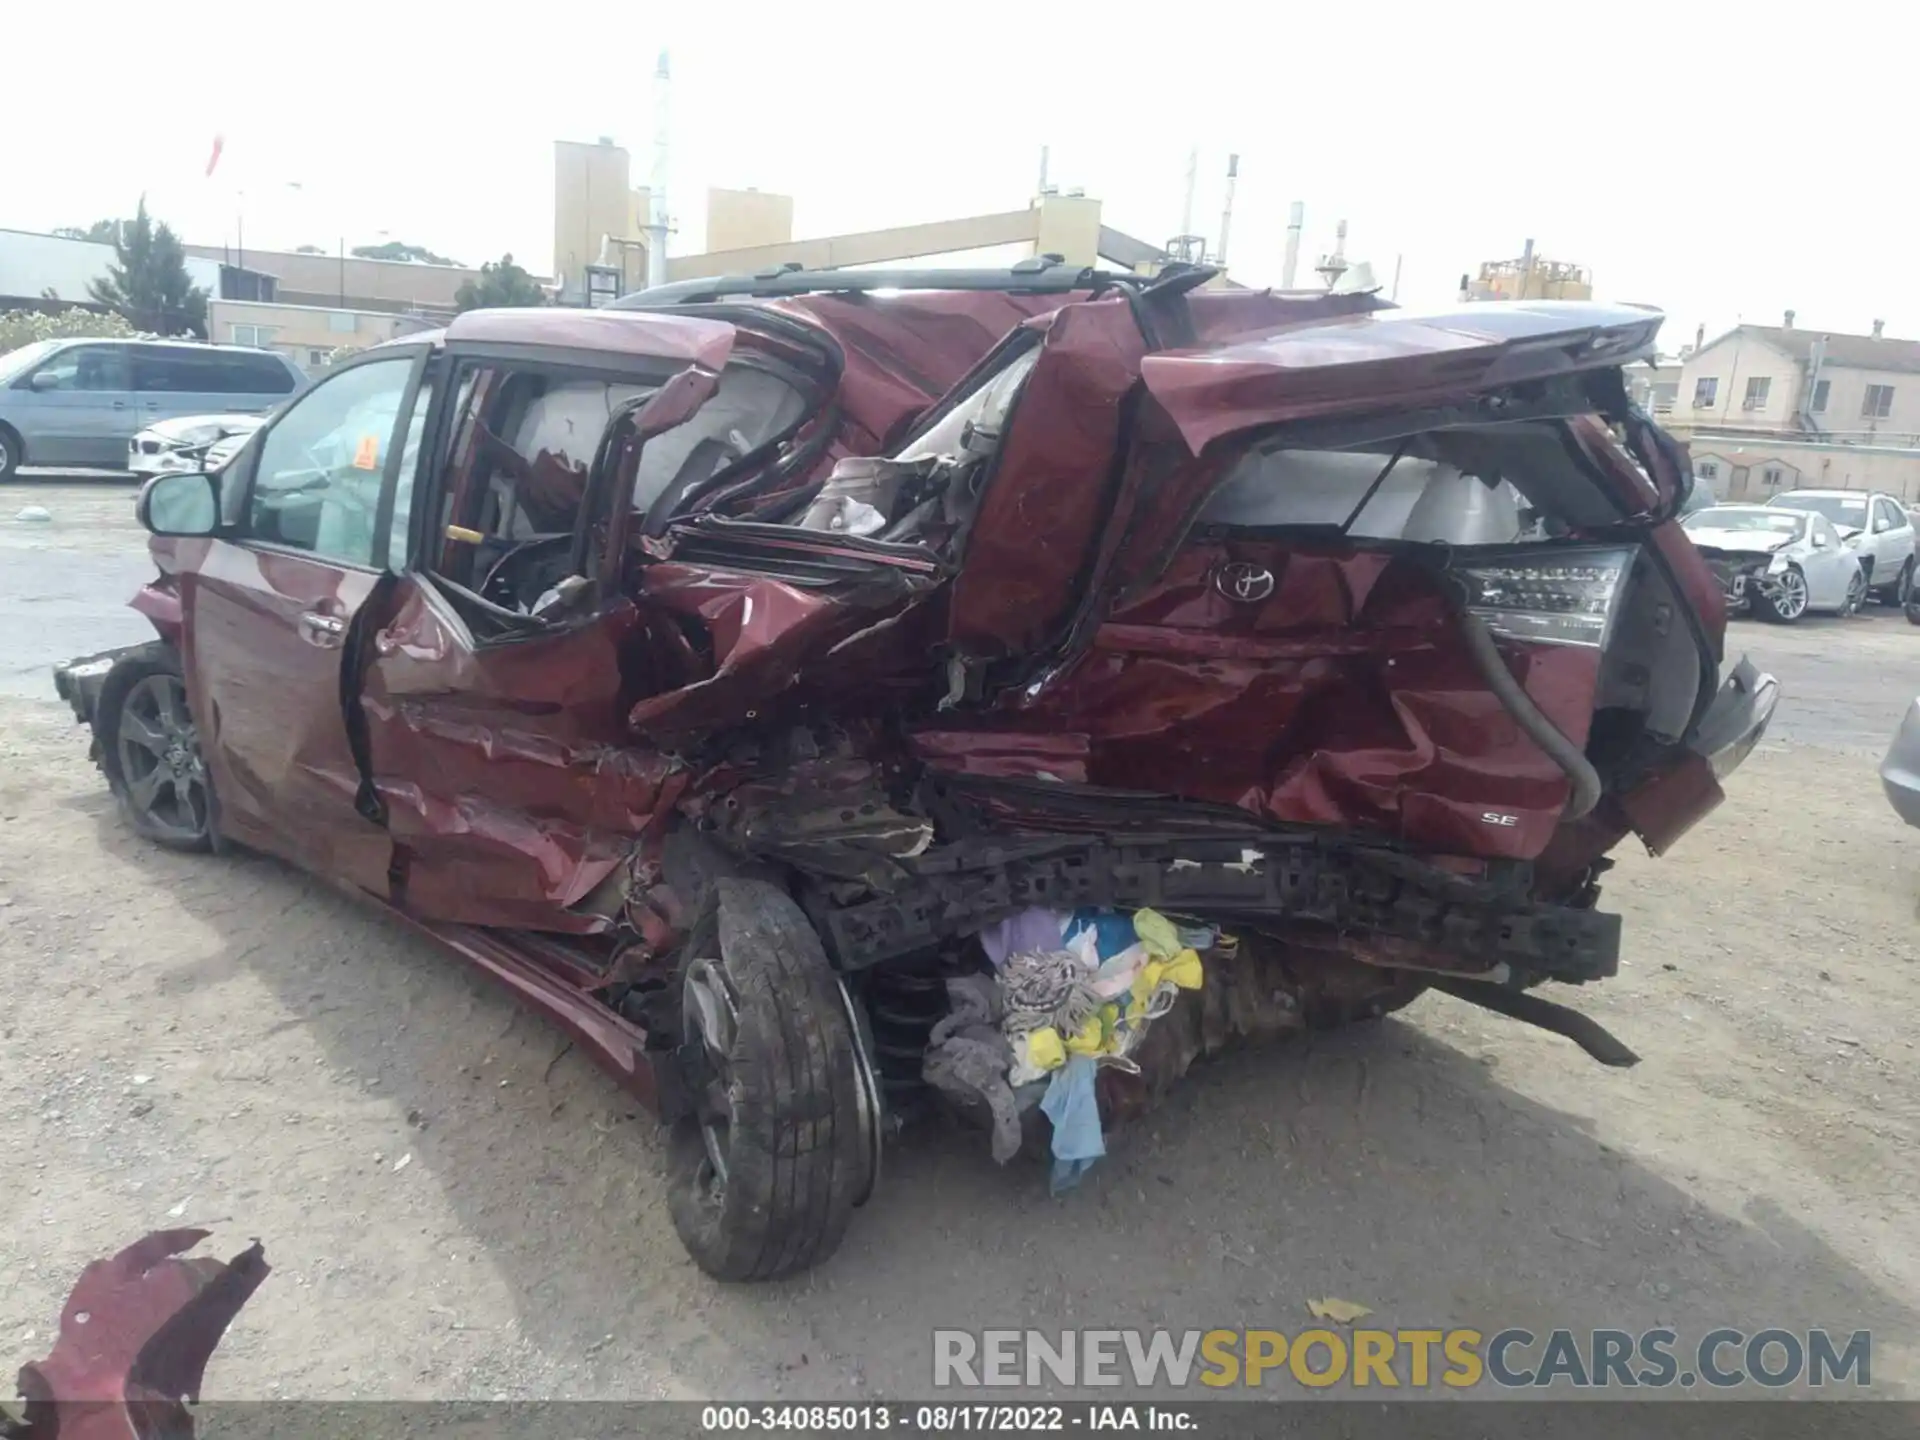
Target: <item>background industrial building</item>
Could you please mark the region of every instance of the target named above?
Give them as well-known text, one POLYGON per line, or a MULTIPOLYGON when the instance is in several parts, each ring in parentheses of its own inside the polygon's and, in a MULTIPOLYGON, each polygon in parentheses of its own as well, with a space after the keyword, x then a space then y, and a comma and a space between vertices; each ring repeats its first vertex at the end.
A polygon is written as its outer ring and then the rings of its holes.
POLYGON ((1864 334, 1803 328, 1790 310, 1778 326, 1743 324, 1690 348, 1679 365, 1666 425, 1690 443, 1696 474, 1710 483, 1720 498, 1759 498, 1798 486, 1882 490, 1909 502, 1920 498, 1920 342, 1888 337, 1876 319, 1864 334))

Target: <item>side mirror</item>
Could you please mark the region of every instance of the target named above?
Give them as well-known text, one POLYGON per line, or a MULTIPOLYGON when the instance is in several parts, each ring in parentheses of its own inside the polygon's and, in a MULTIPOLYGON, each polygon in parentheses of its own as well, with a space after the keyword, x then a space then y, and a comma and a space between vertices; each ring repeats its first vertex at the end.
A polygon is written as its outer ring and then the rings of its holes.
POLYGON ((197 472, 184 472, 156 476, 143 487, 136 504, 136 515, 140 524, 154 535, 185 538, 212 536, 220 527, 219 491, 216 476, 197 472))
POLYGON ((1812 544, 1814 548, 1826 549, 1828 543, 1825 536, 1819 533, 1815 533, 1812 537, 1812 544))
POLYGON ((32 375, 28 382, 30 389, 41 392, 57 388, 60 377, 46 370, 42 370, 32 375))

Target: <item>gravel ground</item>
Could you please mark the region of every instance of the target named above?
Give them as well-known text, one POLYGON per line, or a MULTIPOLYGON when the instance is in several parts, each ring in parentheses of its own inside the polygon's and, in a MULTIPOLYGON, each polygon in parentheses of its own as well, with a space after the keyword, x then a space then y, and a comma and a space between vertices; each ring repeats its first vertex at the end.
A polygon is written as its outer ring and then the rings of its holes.
POLYGON ((1360 1300, 1387 1326, 1708 1328, 1818 1325, 1875 1332, 1874 1388, 1920 1394, 1915 1297, 1920 1294, 1920 1094, 1914 1038, 1920 846, 1885 807, 1872 768, 1914 689, 1920 633, 1890 614, 1776 630, 1737 623, 1736 637, 1789 686, 1775 735, 1734 778, 1729 803, 1664 861, 1626 854, 1607 891, 1630 936, 1620 977, 1569 999, 1646 1057, 1630 1072, 1603 1070, 1558 1039, 1435 995, 1384 1024, 1202 1069, 1067 1199, 1051 1201, 1036 1167, 994 1168, 977 1136, 910 1135, 837 1258, 809 1277, 751 1289, 714 1286, 687 1262, 666 1221, 658 1130, 547 1026, 384 918, 264 858, 181 858, 136 842, 119 823, 72 720, 49 697, 44 662, 142 635, 118 606, 145 571, 122 486, 0 491, 0 1099, 0 1149, 9 1177, 0 1232, 0 1331, 9 1365, 43 1353, 66 1291, 84 1263, 161 1224, 211 1223, 227 1254, 260 1236, 276 1269, 220 1347, 207 1379, 213 1397, 909 1396, 928 1392, 934 1326, 1301 1326, 1308 1296, 1360 1300), (54 510, 51 526, 13 521, 27 502, 54 510))

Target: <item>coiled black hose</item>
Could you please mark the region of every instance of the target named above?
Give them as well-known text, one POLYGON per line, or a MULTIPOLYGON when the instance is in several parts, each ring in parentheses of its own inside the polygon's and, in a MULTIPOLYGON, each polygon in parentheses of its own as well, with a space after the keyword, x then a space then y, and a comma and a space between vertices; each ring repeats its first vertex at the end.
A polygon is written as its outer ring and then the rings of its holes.
POLYGON ((1534 704, 1508 666, 1488 625, 1470 611, 1464 585, 1457 576, 1450 576, 1452 594, 1463 640, 1482 678, 1517 724, 1566 774, 1573 788, 1562 816, 1567 820, 1578 820, 1592 811, 1604 791, 1600 776, 1583 752, 1534 704))

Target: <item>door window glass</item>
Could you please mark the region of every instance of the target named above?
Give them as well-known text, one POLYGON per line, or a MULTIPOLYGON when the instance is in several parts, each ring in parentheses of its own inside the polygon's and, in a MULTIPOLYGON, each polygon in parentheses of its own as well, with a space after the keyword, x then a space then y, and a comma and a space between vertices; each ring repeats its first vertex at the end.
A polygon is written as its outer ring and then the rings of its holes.
POLYGON ((416 486, 422 462, 421 451, 425 421, 430 411, 437 380, 431 373, 422 383, 409 422, 403 446, 389 531, 387 558, 388 568, 398 572, 406 569, 409 559, 409 531, 413 497, 420 487, 416 486))
POLYGON ((228 357, 226 363, 229 379, 228 388, 232 393, 278 395, 291 392, 295 384, 294 374, 285 364, 267 356, 240 355, 228 357))
POLYGON ((249 498, 248 530, 255 538, 293 547, 355 565, 374 564, 377 511, 387 454, 415 360, 409 355, 354 366, 327 379, 289 407, 261 441, 249 498))
POLYGON ((63 350, 36 371, 34 377, 35 388, 79 392, 125 391, 128 387, 125 352, 116 346, 79 346, 63 350))
POLYGON ((209 391, 216 386, 205 357, 186 351, 155 347, 137 349, 134 354, 133 373, 133 388, 142 392, 161 393, 192 393, 209 391))

